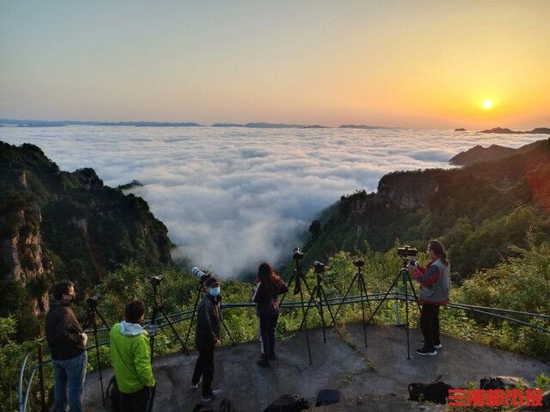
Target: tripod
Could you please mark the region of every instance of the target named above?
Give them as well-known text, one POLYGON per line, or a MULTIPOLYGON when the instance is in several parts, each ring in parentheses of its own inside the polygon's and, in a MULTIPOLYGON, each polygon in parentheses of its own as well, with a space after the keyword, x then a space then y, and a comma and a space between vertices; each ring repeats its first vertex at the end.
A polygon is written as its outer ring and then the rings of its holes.
POLYGON ((325 266, 323 263, 316 261, 314 265, 316 276, 316 284, 313 289, 312 293, 304 314, 302 325, 305 324, 306 320, 307 313, 312 304, 315 302, 319 314, 321 318, 323 333, 324 344, 326 342, 326 325, 324 317, 323 304, 323 298, 328 310, 333 323, 335 323, 335 319, 329 306, 327 298, 322 285, 322 274, 325 270, 325 266))
MULTIPOLYGON (((371 314, 371 319, 373 315, 368 295, 366 289, 362 268, 364 265, 364 261, 360 260, 354 260, 353 263, 357 268, 357 272, 351 282, 339 306, 338 307, 334 316, 336 318, 339 311, 342 305, 346 299, 353 285, 357 280, 361 300, 362 318, 363 329, 364 335, 365 347, 368 347, 367 342, 367 338, 365 316, 365 306, 364 308, 365 296, 368 303, 371 314)), ((334 320, 333 322, 330 326, 334 325, 334 320)), ((373 324, 375 324, 374 319, 373 320, 373 324)))
POLYGON ((158 276, 151 277, 151 283, 153 287, 154 304, 152 316, 149 324, 147 328, 150 338, 151 358, 151 362, 153 361, 154 347, 154 343, 157 327, 157 319, 159 312, 162 314, 172 330, 174 334, 179 341, 182 346, 184 352, 189 355, 189 353, 186 346, 180 337, 173 324, 173 323, 165 312, 163 302, 162 296, 159 290, 159 286, 161 282, 162 278, 158 276))
POLYGON ((407 290, 409 284, 412 290, 416 303, 420 311, 420 306, 416 292, 413 284, 407 267, 409 260, 406 256, 402 256, 403 265, 398 274, 394 280, 392 284, 376 308, 374 312, 367 323, 374 319, 375 314, 383 303, 387 298, 392 289, 396 286, 399 280, 402 279, 403 283, 405 296, 406 314, 406 325, 405 323, 407 334, 407 359, 410 359, 410 343, 409 320, 409 309, 408 288, 407 290))
MULTIPOLYGON (((192 314, 185 341, 185 345, 187 345, 190 335, 191 330, 193 325, 199 302, 204 293, 206 292, 204 286, 204 281, 210 276, 206 275, 197 268, 197 269, 202 275, 199 284, 197 288, 196 297, 192 314)), ((222 317, 222 306, 221 308, 222 297, 218 295, 220 304, 220 321, 224 328, 232 343, 235 344, 235 342, 230 333, 222 317)))
POLYGON ((84 323, 84 328, 86 329, 93 325, 93 331, 95 343, 96 353, 98 364, 99 375, 102 398, 103 405, 105 406, 105 397, 104 393, 103 380, 100 355, 98 342, 97 335, 97 325, 96 316, 99 317, 107 329, 110 329, 103 316, 98 312, 97 305, 101 295, 96 295, 87 299, 88 309, 86 319, 84 323))
MULTIPOLYGON (((311 296, 312 294, 303 274, 302 271, 301 259, 303 258, 303 254, 299 248, 295 248, 293 251, 293 258, 295 262, 295 266, 293 276, 289 281, 288 284, 289 291, 291 286, 293 279, 295 283, 294 294, 300 294, 300 301, 302 310, 303 322, 304 327, 305 326, 306 339, 308 350, 309 360, 310 366, 312 363, 312 359, 309 338, 307 323, 305 315, 303 291, 301 286, 303 282, 311 296)), ((282 303, 286 295, 286 292, 282 297, 280 301, 280 305, 282 308, 282 303)))

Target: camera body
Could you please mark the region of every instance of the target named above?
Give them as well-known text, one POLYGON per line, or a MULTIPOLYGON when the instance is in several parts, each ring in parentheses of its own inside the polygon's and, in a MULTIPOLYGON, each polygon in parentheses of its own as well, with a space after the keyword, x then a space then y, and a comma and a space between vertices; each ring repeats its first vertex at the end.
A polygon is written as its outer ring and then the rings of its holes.
POLYGON ((404 258, 409 257, 414 257, 417 255, 418 251, 418 249, 410 247, 409 245, 404 245, 406 246, 397 249, 398 255, 404 258))
POLYGON ((153 286, 159 286, 162 280, 162 276, 154 276, 152 277, 151 277, 150 281, 153 286))
POLYGON ((300 248, 297 247, 293 249, 293 259, 296 260, 300 260, 302 259, 304 255, 300 248))
POLYGON ((359 259, 353 260, 352 264, 359 268, 364 266, 364 261, 359 259))
POLYGON ((323 262, 315 261, 313 264, 315 272, 315 273, 319 274, 324 272, 325 270, 325 264, 321 263, 323 262))
POLYGON ((101 297, 99 294, 97 294, 91 297, 86 300, 87 303, 89 308, 96 308, 101 297))

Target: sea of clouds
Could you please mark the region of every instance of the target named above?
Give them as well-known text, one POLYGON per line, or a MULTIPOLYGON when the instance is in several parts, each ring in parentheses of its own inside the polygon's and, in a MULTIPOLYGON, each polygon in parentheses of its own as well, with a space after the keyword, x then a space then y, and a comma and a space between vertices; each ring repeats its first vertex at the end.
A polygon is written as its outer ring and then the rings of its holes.
POLYGON ((448 160, 456 154, 479 144, 486 147, 493 143, 514 148, 546 137, 541 135, 502 135, 444 130, 377 129, 264 129, 196 127, 161 127, 68 126, 40 128, 0 127, 0 140, 12 144, 32 143, 40 147, 62 170, 71 171, 85 167, 93 168, 106 185, 115 187, 138 179, 144 186, 131 190, 146 200, 155 216, 166 224, 171 239, 177 246, 173 257, 184 256, 192 265, 211 270, 220 277, 235 277, 243 273, 255 271, 259 262, 268 261, 276 266, 289 259, 317 213, 339 200, 341 196, 360 190, 375 191, 380 177, 391 171, 449 167, 448 160))

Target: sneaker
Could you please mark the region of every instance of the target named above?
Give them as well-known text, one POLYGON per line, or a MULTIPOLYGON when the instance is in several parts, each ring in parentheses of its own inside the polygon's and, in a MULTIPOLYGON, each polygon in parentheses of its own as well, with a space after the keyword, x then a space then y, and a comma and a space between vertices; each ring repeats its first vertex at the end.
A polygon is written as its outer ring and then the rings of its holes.
POLYGON ((202 399, 203 402, 207 403, 219 398, 222 394, 222 390, 213 390, 211 395, 207 396, 203 396, 202 399))
MULTIPOLYGON (((441 349, 442 347, 441 343, 434 345, 434 348, 437 349, 441 349)), ((424 340, 422 340, 422 344, 424 344, 425 346, 426 341, 424 340)))
POLYGON ((199 385, 200 384, 202 380, 202 376, 200 377, 198 382, 194 384, 195 383, 191 382, 190 387, 190 389, 194 390, 198 389, 199 385))
POLYGON ((437 355, 437 351, 435 349, 431 349, 424 347, 423 348, 415 350, 416 353, 423 356, 432 356, 437 355))

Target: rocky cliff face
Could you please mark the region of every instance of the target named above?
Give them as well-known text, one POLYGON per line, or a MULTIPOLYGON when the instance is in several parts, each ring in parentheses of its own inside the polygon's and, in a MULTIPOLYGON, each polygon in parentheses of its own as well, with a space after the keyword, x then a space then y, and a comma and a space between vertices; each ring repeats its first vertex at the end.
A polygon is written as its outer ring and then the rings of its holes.
POLYGON ((19 147, 0 142, 0 293, 8 293, 10 298, 0 301, 0 316, 31 307, 34 314, 47 310, 47 295, 52 282, 63 279, 68 279, 78 284, 79 292, 84 294, 86 290, 101 281, 102 277, 120 264, 133 260, 153 271, 172 264, 170 253, 172 245, 167 235, 167 227, 154 217, 145 201, 133 195, 124 195, 121 190, 106 187, 93 169, 82 169, 72 173, 61 171, 37 146, 26 144, 19 147))

